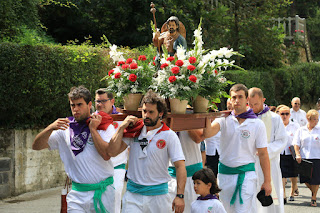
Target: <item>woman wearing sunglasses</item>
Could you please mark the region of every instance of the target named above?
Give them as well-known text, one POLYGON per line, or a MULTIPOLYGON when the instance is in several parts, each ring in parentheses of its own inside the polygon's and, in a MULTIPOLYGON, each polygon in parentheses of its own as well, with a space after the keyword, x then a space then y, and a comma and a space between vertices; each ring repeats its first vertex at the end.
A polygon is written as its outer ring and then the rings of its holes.
POLYGON ((299 164, 303 158, 304 159, 313 162, 313 169, 311 178, 300 175, 300 182, 305 183, 307 187, 311 190, 312 194, 311 202, 311 206, 317 206, 316 201, 317 192, 319 188, 320 180, 320 127, 317 126, 319 119, 319 114, 316 110, 312 109, 307 112, 306 116, 308 121, 307 125, 299 128, 294 137, 293 142, 296 154, 296 159, 299 164))
POLYGON ((286 204, 287 200, 285 191, 285 187, 287 178, 290 178, 291 182, 291 192, 290 196, 289 201, 294 201, 294 194, 298 187, 297 186, 297 178, 298 176, 296 162, 293 158, 289 148, 292 144, 292 141, 295 133, 300 127, 300 126, 297 122, 293 122, 293 121, 290 117, 290 109, 288 106, 282 105, 282 106, 279 110, 278 114, 279 114, 284 124, 288 138, 287 144, 285 149, 283 151, 280 156, 280 165, 282 176, 283 187, 284 193, 284 204, 286 204))

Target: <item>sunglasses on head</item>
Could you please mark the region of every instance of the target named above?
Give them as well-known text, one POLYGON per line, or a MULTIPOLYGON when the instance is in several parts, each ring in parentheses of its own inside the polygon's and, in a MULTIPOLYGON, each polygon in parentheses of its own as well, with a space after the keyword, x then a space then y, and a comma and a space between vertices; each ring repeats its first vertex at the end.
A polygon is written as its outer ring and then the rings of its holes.
POLYGON ((290 113, 281 113, 280 115, 284 116, 282 115, 284 115, 288 116, 290 113))

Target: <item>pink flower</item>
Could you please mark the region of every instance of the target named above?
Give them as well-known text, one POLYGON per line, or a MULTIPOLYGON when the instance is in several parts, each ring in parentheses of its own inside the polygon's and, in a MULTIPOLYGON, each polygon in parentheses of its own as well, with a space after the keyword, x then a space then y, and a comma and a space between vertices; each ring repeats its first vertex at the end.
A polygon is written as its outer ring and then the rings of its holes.
POLYGON ((171 71, 173 74, 178 74, 180 69, 179 67, 173 67, 172 66, 171 71))
POLYGON ((188 65, 187 69, 191 71, 193 71, 197 68, 196 67, 192 65, 188 65))
POLYGON ((167 61, 171 61, 170 62, 174 60, 175 58, 172 56, 171 56, 167 58, 167 61))
POLYGON ((130 65, 130 69, 137 69, 138 67, 137 63, 131 63, 130 65))
POLYGON ((117 64, 117 66, 121 66, 122 65, 126 63, 123 61, 119 61, 117 64))
POLYGON ((298 32, 298 30, 295 30, 295 32, 298 32))
POLYGON ((169 66, 168 65, 167 63, 163 63, 165 64, 161 64, 160 68, 162 69, 169 66))
POLYGON ((197 57, 190 57, 189 60, 190 63, 193 64, 195 63, 197 59, 195 58, 197 57))
POLYGON ((128 64, 132 63, 133 59, 132 58, 128 58, 126 61, 127 65, 128 64))
POLYGON ((130 74, 129 76, 129 80, 133 82, 135 82, 137 78, 138 77, 134 74, 130 74))
POLYGON ((169 82, 172 83, 176 81, 176 77, 174 76, 170 76, 169 78, 169 82))
POLYGON ((304 33, 304 30, 299 31, 302 33, 304 33))
POLYGON ((292 42, 293 45, 295 45, 295 42, 292 42))
POLYGON ((111 76, 111 75, 114 71, 115 70, 110 70, 108 73, 109 76, 111 76))
POLYGON ((119 72, 115 74, 114 78, 118 79, 119 77, 120 79, 121 73, 120 74, 119 72))
POLYGON ((189 78, 189 80, 195 83, 197 80, 196 76, 192 75, 190 75, 189 78))
POLYGON ((138 60, 145 61, 147 59, 145 55, 140 55, 138 58, 138 60))
POLYGON ((127 64, 123 64, 121 68, 124 70, 128 69, 129 65, 127 64))
POLYGON ((181 67, 184 63, 182 60, 177 60, 175 64, 176 65, 181 67))

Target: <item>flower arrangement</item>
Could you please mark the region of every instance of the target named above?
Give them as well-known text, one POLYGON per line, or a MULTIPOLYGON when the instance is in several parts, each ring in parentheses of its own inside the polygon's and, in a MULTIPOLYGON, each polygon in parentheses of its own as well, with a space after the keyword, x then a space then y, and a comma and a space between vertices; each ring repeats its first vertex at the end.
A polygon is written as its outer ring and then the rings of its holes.
POLYGON ((113 60, 116 65, 112 70, 108 71, 108 74, 102 79, 106 79, 108 84, 107 89, 111 91, 114 91, 117 97, 122 98, 127 95, 131 93, 140 93, 144 94, 148 89, 152 81, 152 77, 155 70, 150 67, 154 66, 149 64, 145 55, 140 55, 137 60, 130 58, 125 59, 122 52, 118 51, 116 45, 110 45, 110 56, 113 60))
POLYGON ((193 50, 187 51, 182 47, 178 47, 176 57, 169 57, 165 50, 160 59, 160 70, 157 70, 157 77, 153 79, 153 83, 150 87, 167 98, 177 98, 181 100, 187 100, 191 97, 201 96, 207 99, 212 99, 224 96, 229 96, 223 90, 227 85, 233 83, 227 80, 223 75, 223 71, 230 67, 234 67, 242 69, 234 64, 234 60, 230 60, 231 56, 236 55, 242 56, 238 53, 225 47, 218 50, 204 50, 202 46, 203 45, 202 36, 201 19, 198 27, 194 32, 195 41, 193 42, 194 46, 193 50))

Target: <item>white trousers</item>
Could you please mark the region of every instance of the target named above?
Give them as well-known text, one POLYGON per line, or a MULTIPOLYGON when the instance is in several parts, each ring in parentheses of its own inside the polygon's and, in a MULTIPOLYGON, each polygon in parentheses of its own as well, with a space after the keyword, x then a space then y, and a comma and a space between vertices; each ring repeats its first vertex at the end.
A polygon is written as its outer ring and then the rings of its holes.
POLYGON ((121 205, 122 193, 124 185, 124 179, 126 171, 125 169, 115 169, 114 172, 114 178, 115 196, 115 213, 120 213, 121 211, 121 205))
MULTIPOLYGON (((186 186, 185 184, 184 200, 185 204, 184 213, 191 213, 191 206, 192 202, 196 200, 198 196, 196 194, 194 190, 194 184, 192 178, 193 177, 187 177, 186 186)), ((175 198, 177 193, 177 183, 176 178, 172 178, 168 183, 169 189, 169 193, 171 197, 171 201, 172 203, 175 198)))
POLYGON ((171 212, 172 206, 172 204, 169 193, 161 195, 149 196, 142 195, 135 193, 131 193, 130 191, 126 191, 125 195, 123 196, 122 203, 122 213, 166 213, 171 212))
POLYGON ((241 196, 243 200, 243 204, 240 204, 239 196, 239 192, 237 192, 236 200, 234 204, 230 206, 230 202, 236 187, 238 175, 227 175, 218 173, 218 185, 221 190, 220 195, 220 199, 227 213, 256 213, 256 207, 257 177, 255 171, 250 171, 245 173, 245 177, 242 186, 241 196))
MULTIPOLYGON (((68 193, 67 198, 67 209, 68 213, 93 213, 97 212, 95 210, 93 201, 94 191, 81 192, 73 190, 72 190, 68 193)), ((108 186, 106 191, 102 194, 101 199, 102 202, 107 211, 111 212, 109 213, 114 213, 115 190, 113 184, 108 186)), ((99 208, 99 204, 98 203, 98 208, 101 209, 99 208)))

